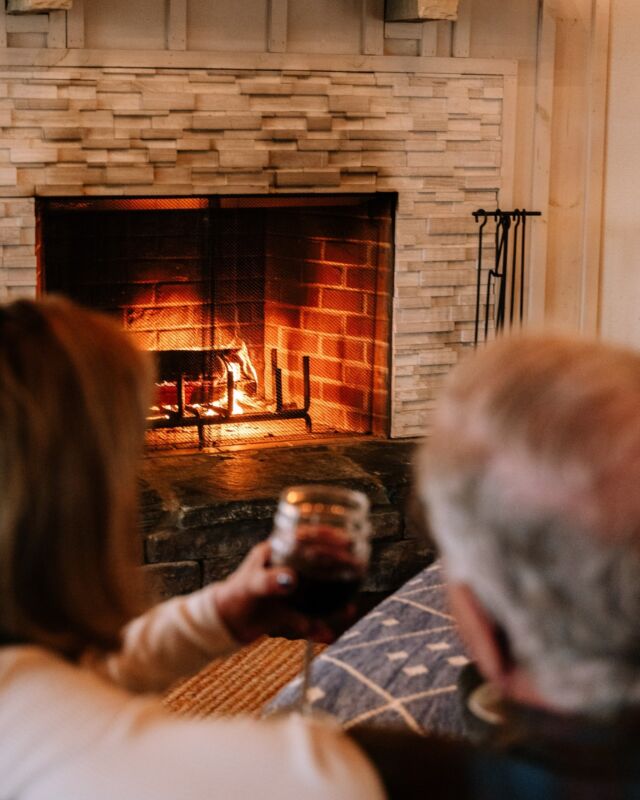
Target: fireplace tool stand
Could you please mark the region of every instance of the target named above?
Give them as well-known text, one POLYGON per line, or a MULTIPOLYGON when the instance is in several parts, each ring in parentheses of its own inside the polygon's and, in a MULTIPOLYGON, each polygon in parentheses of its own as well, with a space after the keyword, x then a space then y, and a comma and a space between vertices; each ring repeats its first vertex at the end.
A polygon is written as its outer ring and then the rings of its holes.
POLYGON ((526 270, 525 266, 526 250, 527 218, 542 216, 540 212, 517 209, 508 212, 501 209, 490 211, 482 209, 471 213, 478 226, 478 244, 474 333, 474 346, 478 346, 481 321, 481 288, 483 273, 484 229, 490 219, 495 223, 493 248, 494 252, 493 264, 487 271, 485 300, 484 305, 484 342, 488 339, 492 304, 494 308, 494 327, 496 334, 504 329, 507 322, 509 327, 523 323, 526 270))
POLYGON ((162 408, 163 416, 150 418, 149 425, 153 429, 197 427, 199 449, 203 449, 205 442, 204 429, 210 425, 228 425, 281 420, 303 419, 308 433, 312 432, 312 422, 310 414, 310 356, 302 356, 303 386, 303 406, 297 406, 283 401, 282 370, 278 365, 277 349, 271 349, 271 374, 275 409, 238 414, 233 411, 238 380, 233 369, 233 355, 238 351, 233 348, 196 351, 184 350, 156 351, 160 381, 176 382, 177 405, 175 409, 162 408), (208 402, 202 406, 186 402, 186 381, 204 383, 211 378, 211 363, 224 366, 226 385, 226 404, 208 402))

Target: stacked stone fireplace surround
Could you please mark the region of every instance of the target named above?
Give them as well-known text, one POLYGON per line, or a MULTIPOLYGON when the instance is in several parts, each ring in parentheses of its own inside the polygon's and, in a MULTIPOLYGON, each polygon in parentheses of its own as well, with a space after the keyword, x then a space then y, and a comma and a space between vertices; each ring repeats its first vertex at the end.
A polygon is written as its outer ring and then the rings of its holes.
MULTIPOLYGON (((505 145, 505 74, 461 74, 415 69, 386 71, 383 58, 369 59, 362 69, 241 69, 81 67, 3 67, 0 72, 0 295, 5 299, 38 293, 35 197, 113 196, 126 197, 317 193, 397 193, 390 344, 390 437, 395 440, 425 435, 440 381, 473 335, 476 241, 471 210, 495 207, 504 178, 501 166, 505 145)), ((189 504, 180 510, 161 508, 167 458, 162 459, 163 478, 156 484, 145 474, 145 554, 171 591, 189 589, 199 580, 218 577, 221 568, 211 567, 215 543, 208 542, 207 565, 195 558, 193 545, 180 547, 190 526, 189 504)), ((389 496, 379 498, 379 511, 396 513, 396 524, 379 527, 380 546, 410 559, 416 551, 389 496)), ((329 253, 324 263, 337 268, 346 267, 337 247, 334 261, 329 253)), ((200 534, 208 513, 194 515, 200 534)), ((224 569, 234 566, 225 555, 224 569)))

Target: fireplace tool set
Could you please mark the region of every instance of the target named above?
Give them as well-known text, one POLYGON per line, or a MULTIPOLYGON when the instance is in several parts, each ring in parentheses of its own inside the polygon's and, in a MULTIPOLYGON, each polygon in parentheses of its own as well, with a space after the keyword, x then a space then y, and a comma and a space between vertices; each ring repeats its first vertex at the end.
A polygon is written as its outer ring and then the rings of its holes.
POLYGON ((478 224, 478 242, 474 346, 478 345, 481 320, 481 291, 483 262, 484 230, 490 219, 495 223, 494 236, 494 261, 487 274, 486 289, 484 308, 484 341, 488 338, 492 304, 494 311, 493 320, 496 333, 503 329, 507 320, 507 304, 508 306, 508 323, 511 328, 516 321, 519 325, 524 320, 524 297, 527 218, 541 216, 540 212, 517 209, 511 212, 498 209, 491 212, 481 209, 471 213, 478 224))

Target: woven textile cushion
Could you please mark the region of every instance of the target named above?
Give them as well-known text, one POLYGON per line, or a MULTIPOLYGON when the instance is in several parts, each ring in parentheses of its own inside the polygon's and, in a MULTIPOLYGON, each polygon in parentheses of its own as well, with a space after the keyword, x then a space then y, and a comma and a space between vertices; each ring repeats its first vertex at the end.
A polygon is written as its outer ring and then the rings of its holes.
MULTIPOLYGON (((386 599, 315 659, 312 671, 309 698, 315 708, 329 712, 348 729, 360 724, 405 727, 419 734, 432 731, 455 736, 464 735, 463 722, 457 691, 458 673, 468 661, 447 607, 440 564, 436 563, 419 574, 386 599)), ((282 689, 270 706, 269 711, 289 705, 296 699, 301 679, 297 678, 282 689)))

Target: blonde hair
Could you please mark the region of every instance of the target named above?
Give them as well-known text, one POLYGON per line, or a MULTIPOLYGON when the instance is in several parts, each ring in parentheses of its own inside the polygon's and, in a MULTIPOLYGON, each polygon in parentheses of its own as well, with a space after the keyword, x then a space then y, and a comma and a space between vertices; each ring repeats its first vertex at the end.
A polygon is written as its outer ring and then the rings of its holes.
POLYGON ((87 647, 109 649, 117 645, 121 628, 138 606, 134 562, 140 559, 137 531, 137 470, 152 382, 151 364, 112 320, 56 297, 37 302, 22 300, 0 308, 0 493, 0 630, 5 640, 38 643, 73 658, 87 647))
POLYGON ((423 449, 419 467, 420 492, 429 509, 433 533, 444 554, 450 579, 468 583, 507 635, 518 662, 526 666, 543 695, 557 706, 576 711, 610 711, 640 698, 640 356, 630 351, 590 341, 548 336, 524 336, 500 340, 465 361, 452 373, 442 394, 433 437, 423 449))

